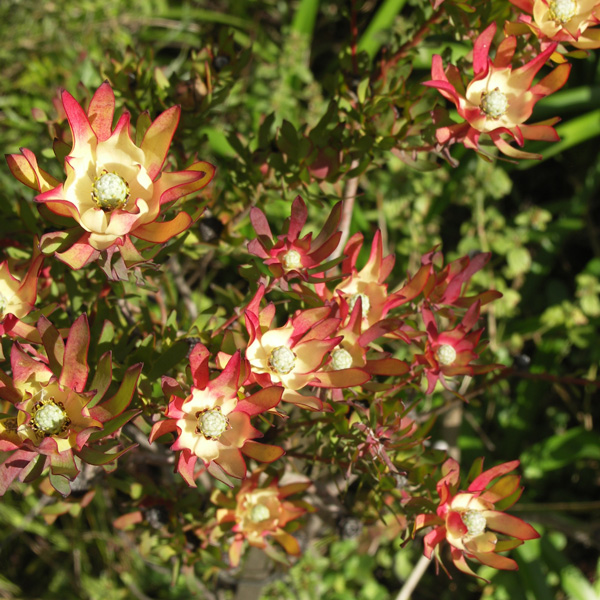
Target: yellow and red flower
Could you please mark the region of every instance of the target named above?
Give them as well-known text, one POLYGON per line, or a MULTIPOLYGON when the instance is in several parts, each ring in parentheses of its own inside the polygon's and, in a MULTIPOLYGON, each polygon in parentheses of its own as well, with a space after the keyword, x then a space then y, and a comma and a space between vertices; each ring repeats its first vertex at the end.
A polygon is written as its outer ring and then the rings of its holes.
POLYGON ((118 391, 112 398, 99 404, 110 383, 112 371, 110 352, 101 357, 92 391, 84 392, 89 371, 87 357, 90 335, 86 317, 82 314, 70 329, 65 343, 56 329, 43 317, 39 320, 37 329, 46 351, 45 355, 15 342, 11 351, 12 378, 0 371, 0 398, 12 404, 17 411, 16 415, 0 421, 0 450, 12 452, 0 466, 0 494, 4 493, 15 477, 33 479, 50 466, 50 482, 63 496, 70 492, 69 484, 80 472, 74 457, 93 465, 108 464, 130 448, 114 453, 105 453, 115 444, 93 447, 89 445, 115 433, 138 412, 134 410, 124 412, 130 402, 142 365, 136 365, 128 370, 118 391))
POLYGON ((432 79, 423 84, 435 88, 448 100, 455 104, 458 114, 464 119, 462 123, 439 127, 435 133, 439 144, 462 143, 468 148, 483 152, 480 143, 481 134, 487 135, 502 153, 513 158, 541 158, 541 156, 520 150, 511 145, 503 136, 508 137, 522 147, 525 139, 551 141, 558 141, 558 135, 552 126, 557 122, 556 118, 534 124, 524 124, 531 115, 535 104, 544 97, 560 89, 568 79, 571 66, 567 62, 560 65, 534 85, 533 79, 556 49, 556 43, 552 44, 526 64, 513 70, 511 65, 516 47, 516 37, 512 36, 506 38, 499 44, 494 61, 488 56, 496 30, 496 26, 494 22, 476 38, 473 53, 473 65, 474 77, 465 88, 459 70, 452 64, 444 71, 441 55, 434 55, 432 63, 432 79))
POLYGON ((259 481, 260 472, 256 472, 243 483, 233 502, 218 490, 211 496, 214 503, 230 507, 217 509, 217 520, 219 525, 235 523, 232 530, 236 535, 229 549, 231 566, 237 566, 240 561, 244 540, 253 546, 264 549, 268 548, 267 538, 272 537, 283 547, 288 554, 296 556, 300 554, 300 548, 296 539, 284 529, 287 523, 300 517, 307 512, 307 505, 299 501, 286 500, 290 496, 304 491, 311 485, 310 481, 293 483, 281 486, 275 480, 261 485, 259 481))
POLYGON ((505 30, 511 34, 532 33, 538 37, 543 47, 552 42, 557 42, 570 45, 576 48, 585 50, 600 48, 600 20, 600 2, 596 0, 508 0, 525 13, 519 16, 518 23, 506 23, 505 30))
MULTIPOLYGON (((179 121, 180 108, 176 106, 164 111, 147 129, 139 147, 131 140, 129 112, 123 113, 113 130, 115 99, 111 86, 106 81, 97 89, 86 112, 67 90, 61 93, 62 104, 72 134, 73 144, 64 164, 66 179, 62 183, 38 167, 35 155, 27 149, 7 157, 8 164, 14 176, 24 184, 40 192, 36 199, 58 215, 75 220, 80 234, 67 250, 56 255, 76 270, 97 259, 101 251, 123 247, 129 255, 136 254, 129 235, 153 243, 164 243, 190 226, 192 218, 183 210, 171 221, 158 221, 164 206, 179 198, 199 190, 208 184, 214 175, 214 167, 206 162, 195 162, 183 171, 161 173, 171 141, 179 121)), ((61 240, 67 242, 67 234, 60 232, 43 236, 40 246, 54 249, 61 240)))
POLYGON ((472 471, 476 475, 465 491, 460 491, 460 467, 454 459, 448 459, 442 467, 442 477, 437 484, 439 502, 435 514, 419 514, 415 522, 415 531, 431 525, 435 528, 424 537, 424 555, 429 558, 434 554, 439 561, 439 546, 445 539, 450 545, 452 560, 458 569, 468 574, 476 576, 465 559, 473 559, 497 569, 516 570, 518 565, 511 559, 498 554, 521 545, 526 540, 538 538, 538 534, 533 527, 521 520, 502 511, 512 506, 520 497, 522 490, 519 486, 520 478, 516 475, 506 475, 518 467, 520 461, 511 461, 482 472, 483 459, 479 460, 472 471))
POLYGON ((177 439, 170 448, 180 452, 176 469, 190 486, 196 487, 195 465, 200 458, 211 475, 227 483, 227 475, 240 479, 246 477, 246 465, 242 454, 263 462, 274 462, 285 452, 280 447, 254 442, 263 434, 251 425, 250 418, 277 406, 281 400, 282 388, 271 386, 240 400, 240 388, 247 369, 238 352, 234 354, 218 377, 210 380, 208 366, 209 352, 201 343, 194 347, 190 356, 193 384, 190 394, 184 397, 178 384, 169 378, 163 379, 163 389, 172 396, 166 412, 167 420, 157 422, 152 428, 150 442, 167 433, 177 431, 177 439))
POLYGON ((264 264, 268 266, 274 277, 286 279, 299 275, 303 280, 310 280, 310 275, 330 268, 332 264, 321 266, 338 245, 341 233, 338 229, 341 213, 341 203, 336 204, 322 230, 313 241, 311 232, 300 238, 301 231, 306 222, 308 214, 306 205, 299 195, 292 202, 291 214, 286 227, 286 233, 278 236, 275 242, 265 215, 261 210, 255 207, 251 209, 250 218, 258 237, 248 243, 248 252, 265 260, 264 264))
POLYGON ((245 354, 251 368, 251 378, 264 387, 275 384, 283 387, 283 400, 313 410, 322 409, 322 402, 318 397, 300 392, 308 386, 335 388, 348 387, 362 384, 370 378, 362 369, 347 368, 342 370, 324 370, 325 356, 342 340, 341 336, 334 336, 340 322, 338 318, 330 318, 331 307, 320 307, 299 311, 281 328, 272 327, 275 315, 275 308, 272 303, 259 312, 258 305, 264 293, 262 285, 245 313, 246 324, 249 334, 249 340, 245 354))

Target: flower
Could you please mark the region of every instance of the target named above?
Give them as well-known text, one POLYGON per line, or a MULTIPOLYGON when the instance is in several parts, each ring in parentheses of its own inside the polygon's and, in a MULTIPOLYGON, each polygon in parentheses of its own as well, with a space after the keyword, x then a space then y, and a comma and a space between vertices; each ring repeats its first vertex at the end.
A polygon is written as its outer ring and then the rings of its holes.
POLYGON ((466 122, 439 127, 435 134, 440 144, 459 142, 470 148, 483 152, 479 144, 481 135, 487 135, 502 153, 513 158, 540 158, 542 156, 518 150, 501 136, 508 136, 522 147, 525 139, 555 141, 559 139, 552 126, 557 122, 557 118, 535 124, 524 124, 532 113, 534 105, 542 98, 560 89, 567 80, 571 66, 566 63, 560 65, 533 86, 533 79, 555 50, 556 43, 550 45, 541 53, 526 64, 513 70, 511 64, 516 46, 516 37, 512 36, 506 38, 499 44, 494 61, 489 56, 490 46, 496 31, 496 26, 494 22, 479 35, 474 44, 473 61, 474 77, 465 88, 457 68, 451 64, 444 72, 441 55, 434 55, 432 63, 432 80, 423 84, 437 89, 448 100, 455 104, 459 115, 466 122))
POLYGON ((600 48, 600 29, 594 27, 600 24, 600 2, 596 0, 508 0, 514 5, 522 10, 527 15, 520 15, 518 23, 507 23, 505 27, 507 33, 519 34, 532 32, 542 41, 542 47, 552 42, 567 43, 578 49, 593 49, 600 48))
POLYGON ((438 380, 448 389, 446 378, 458 375, 470 375, 486 373, 503 365, 496 364, 474 365, 470 363, 479 357, 476 351, 483 329, 471 331, 479 319, 480 302, 476 302, 468 310, 459 324, 452 329, 439 332, 433 313, 426 307, 422 307, 422 313, 427 332, 427 340, 424 354, 416 355, 414 364, 423 366, 428 382, 427 394, 433 393, 438 380))
POLYGON ((239 565, 244 539, 252 546, 264 549, 268 547, 267 537, 273 537, 290 555, 300 555, 300 548, 297 540, 284 529, 287 523, 298 518, 307 512, 307 505, 298 501, 286 500, 289 496, 302 492, 311 485, 311 481, 291 483, 280 487, 276 480, 259 485, 260 472, 256 472, 242 483, 233 503, 222 493, 216 490, 211 499, 215 503, 230 507, 217 510, 217 520, 220 526, 229 523, 235 523, 232 530, 236 534, 229 550, 231 566, 239 565))
POLYGON ((264 387, 275 384, 283 387, 283 400, 311 410, 320 410, 323 402, 316 396, 299 393, 306 386, 331 387, 335 388, 360 385, 369 379, 369 375, 360 369, 346 368, 340 371, 322 370, 326 355, 343 339, 339 336, 332 337, 339 325, 339 319, 329 317, 332 308, 322 307, 298 311, 283 327, 276 328, 272 326, 275 315, 275 306, 270 304, 260 312, 257 307, 265 292, 262 285, 245 313, 249 339, 245 354, 251 368, 251 378, 264 387))
POLYGON ((351 313, 360 299, 363 323, 368 327, 383 319, 389 310, 400 303, 399 299, 388 294, 387 286, 384 282, 392 271, 395 261, 394 255, 383 256, 383 248, 381 234, 378 230, 374 237, 369 258, 364 267, 359 271, 356 264, 364 239, 362 234, 358 233, 350 238, 344 250, 345 259, 341 267, 343 273, 348 274, 331 293, 324 283, 318 283, 315 287, 317 293, 325 303, 332 300, 339 305, 341 319, 345 321, 351 313))
MULTIPOLYGON (((204 162, 196 162, 183 171, 161 173, 170 143, 179 121, 180 107, 174 106, 165 111, 148 127, 138 147, 130 137, 130 113, 124 112, 112 130, 115 100, 111 86, 106 81, 96 91, 86 112, 67 91, 62 90, 61 99, 72 135, 73 145, 64 163, 66 178, 62 183, 38 167, 36 159, 31 150, 21 149, 22 155, 7 155, 7 161, 13 175, 23 183, 40 192, 36 200, 58 215, 73 219, 79 228, 76 240, 67 251, 57 252, 57 256, 76 270, 98 258, 101 251, 123 248, 128 256, 136 253, 129 235, 153 243, 164 243, 190 226, 192 218, 182 211, 171 221, 158 222, 163 205, 199 190, 208 184, 214 175, 214 166, 204 162)), ((66 233, 46 234, 41 241, 41 247, 51 254, 57 246, 56 241, 68 243, 66 233)))
POLYGON ((154 423, 150 437, 150 443, 167 432, 177 431, 177 438, 171 448, 180 452, 176 469, 190 486, 195 487, 195 466, 198 459, 202 460, 210 474, 229 485, 226 475, 241 479, 246 476, 246 465, 241 453, 260 461, 273 462, 284 454, 283 449, 276 446, 258 443, 252 440, 262 437, 262 433, 250 425, 250 417, 276 407, 280 402, 282 389, 271 386, 243 399, 238 400, 242 378, 247 368, 237 351, 217 378, 210 380, 208 367, 209 351, 201 344, 197 344, 190 355, 193 383, 190 394, 182 398, 174 393, 182 393, 175 381, 168 378, 163 379, 163 390, 172 396, 166 412, 167 420, 154 423))
POLYGON ((439 561, 439 544, 446 539, 450 545, 452 560, 458 569, 468 574, 476 576, 464 558, 470 558, 497 569, 514 570, 518 568, 514 561, 497 553, 515 548, 526 540, 538 538, 539 534, 531 526, 520 519, 500 511, 510 508, 520 497, 522 490, 519 486, 520 478, 516 475, 506 475, 518 467, 519 461, 511 461, 482 472, 483 459, 479 459, 472 470, 476 475, 465 491, 460 491, 460 467, 454 459, 448 459, 442 466, 442 477, 437 484, 439 502, 435 514, 419 514, 415 522, 415 531, 428 526, 435 527, 424 538, 424 555, 430 559, 434 551, 439 561))
POLYGON ((89 370, 87 359, 90 336, 87 318, 82 314, 70 328, 65 344, 57 331, 43 316, 36 326, 47 355, 32 351, 32 356, 18 342, 13 345, 11 351, 12 379, 0 370, 0 398, 12 404, 17 411, 16 416, 0 420, 0 450, 13 452, 0 466, 0 494, 4 493, 17 475, 21 480, 39 475, 46 467, 50 467, 50 484, 65 497, 70 491, 69 482, 77 477, 79 470, 75 457, 87 463, 95 465, 106 464, 121 456, 129 447, 116 453, 106 453, 115 445, 110 443, 100 447, 90 447, 90 444, 113 435, 139 411, 125 411, 131 400, 142 366, 137 364, 128 370, 117 393, 109 399, 99 404, 110 383, 112 371, 110 352, 101 357, 91 392, 84 392, 89 370))
POLYGON ((288 221, 285 234, 280 234, 275 243, 266 217, 260 209, 253 207, 250 213, 250 220, 259 237, 248 242, 248 252, 264 260, 274 277, 288 279, 295 275, 305 280, 310 280, 309 273, 318 273, 330 268, 331 264, 321 267, 324 260, 329 257, 338 245, 341 234, 337 229, 340 221, 342 204, 338 203, 333 209, 322 230, 316 238, 312 240, 312 233, 308 233, 303 238, 299 237, 308 215, 307 207, 301 197, 297 196, 292 203, 291 215, 288 221))

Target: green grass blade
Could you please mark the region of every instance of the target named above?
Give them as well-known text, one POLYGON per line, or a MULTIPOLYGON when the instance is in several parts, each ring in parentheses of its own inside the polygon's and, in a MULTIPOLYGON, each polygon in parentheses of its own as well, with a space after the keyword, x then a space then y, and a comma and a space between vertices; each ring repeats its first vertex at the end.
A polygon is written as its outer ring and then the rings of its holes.
POLYGON ((299 7, 295 14, 291 27, 291 31, 307 36, 312 36, 319 7, 319 0, 301 0, 299 7))
POLYGON ((369 56, 373 58, 383 44, 384 37, 381 35, 383 31, 390 28, 395 18, 402 9, 407 0, 385 0, 376 13, 358 42, 358 51, 366 51, 369 56))

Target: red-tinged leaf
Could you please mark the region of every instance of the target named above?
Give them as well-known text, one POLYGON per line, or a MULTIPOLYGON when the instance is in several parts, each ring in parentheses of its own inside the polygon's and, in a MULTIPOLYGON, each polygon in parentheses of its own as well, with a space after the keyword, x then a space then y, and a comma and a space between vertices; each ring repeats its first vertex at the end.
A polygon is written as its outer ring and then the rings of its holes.
POLYGON ((67 477, 68 479, 73 480, 79 472, 74 459, 73 453, 70 449, 62 452, 55 452, 50 455, 50 465, 51 473, 55 475, 62 475, 67 477))
POLYGON ((180 452, 176 470, 183 478, 190 487, 197 487, 195 480, 195 467, 198 457, 187 449, 180 452))
POLYGON ((159 438, 164 435, 174 432, 176 429, 176 419, 167 419, 156 422, 153 426, 151 432, 149 436, 149 442, 152 443, 159 438))
POLYGON ((0 369, 0 399, 10 402, 11 404, 15 404, 19 403, 22 399, 22 395, 15 387, 12 379, 2 371, 0 369))
POLYGON ((214 394, 230 398, 236 395, 240 385, 240 375, 241 359, 240 352, 236 351, 227 364, 219 376, 210 382, 210 388, 214 394))
POLYGON ((415 518, 414 529, 416 532, 420 529, 434 525, 439 525, 440 521, 440 517, 434 514, 420 514, 415 518))
POLYGON ((279 487, 279 492, 278 494, 279 498, 285 498, 292 495, 304 492, 307 489, 312 485, 312 481, 305 481, 303 482, 298 482, 292 483, 279 487))
POLYGON ((517 42, 516 37, 511 36, 504 39, 499 45, 493 62, 495 69, 502 69, 510 67, 512 62, 517 42))
POLYGON ((132 235, 145 241, 155 243, 165 243, 173 237, 185 231, 192 223, 192 219, 187 213, 182 211, 171 221, 155 222, 140 226, 130 233, 132 235))
POLYGON ((71 491, 69 480, 65 477, 61 475, 57 474, 49 473, 49 480, 51 485, 61 496, 66 497, 70 495, 71 491))
POLYGON ((46 382, 51 378, 52 373, 45 364, 35 360, 21 349, 20 344, 16 343, 12 346, 11 353, 11 363, 13 376, 14 380, 17 384, 25 382, 29 380, 46 382))
POLYGON ((451 554, 454 565, 462 572, 469 575, 483 580, 489 582, 476 574, 470 567, 467 562, 461 550, 456 549, 458 548, 451 547, 451 554))
POLYGON ((315 373, 315 375, 318 379, 318 382, 310 382, 317 387, 344 388, 365 384, 371 377, 367 372, 358 368, 351 368, 334 371, 328 371, 315 373))
POLYGON ((111 136, 115 105, 115 100, 113 90, 109 83, 105 81, 100 86, 93 95, 88 108, 88 119, 99 141, 105 141, 111 136))
POLYGON ((504 154, 512 158, 519 159, 541 160, 543 158, 541 154, 537 154, 523 151, 516 148, 500 137, 499 133, 489 132, 490 137, 499 150, 504 154))
POLYGON ((296 556, 300 554, 300 547, 298 541, 292 535, 281 529, 273 534, 273 538, 282 546, 287 553, 291 555, 296 556))
POLYGON ((306 221, 308 213, 306 205, 300 196, 296 196, 292 203, 291 212, 287 234, 287 239, 293 242, 298 238, 306 221))
POLYGON ((180 398, 186 398, 187 394, 184 392, 179 384, 176 380, 172 378, 167 376, 163 376, 161 382, 161 388, 166 398, 169 399, 174 395, 180 398))
POLYGON ((64 361, 59 380, 61 385, 77 392, 83 392, 86 384, 89 371, 87 361, 87 357, 90 340, 90 335, 87 317, 84 313, 75 322, 70 329, 65 348, 64 355, 64 361))
POLYGON ((431 558, 434 548, 443 541, 445 540, 446 536, 446 531, 444 527, 437 527, 431 531, 424 536, 424 554, 427 558, 431 558))
POLYGON ((423 265, 404 287, 399 290, 397 294, 405 299, 406 302, 410 301, 417 297, 422 292, 426 285, 432 272, 431 265, 423 265))
POLYGON ((98 259, 100 255, 99 251, 90 246, 88 242, 90 234, 86 233, 68 249, 63 252, 56 252, 56 257, 66 264, 74 270, 78 270, 98 259))
POLYGON ((139 376, 143 366, 141 362, 127 369, 117 393, 111 398, 96 407, 102 409, 114 417, 123 412, 128 406, 131 400, 136 387, 139 376))
POLYGON ((284 454, 284 450, 277 446, 255 442, 249 439, 244 445, 241 450, 245 455, 257 461, 269 463, 273 462, 279 458, 284 454))
POLYGON ((38 321, 37 325, 37 329, 39 333, 47 355, 50 367, 57 378, 61 374, 64 362, 65 345, 61 336, 58 331, 46 317, 42 315, 38 321))
POLYGON ((335 244, 331 249, 332 252, 338 244, 342 233, 337 231, 340 223, 343 205, 343 202, 338 202, 333 208, 327 220, 318 236, 313 240, 312 247, 316 249, 320 248, 334 236, 336 239, 335 244))
POLYGON ((181 110, 179 106, 173 106, 159 115, 150 126, 146 132, 140 147, 144 152, 146 160, 145 166, 150 177, 154 180, 161 170, 174 134, 179 122, 181 110))
POLYGON ((236 406, 235 411, 243 412, 250 416, 262 413, 270 409, 275 407, 280 403, 284 388, 280 386, 272 386, 267 388, 262 389, 254 394, 244 399, 240 400, 236 406))
POLYGON ((21 476, 20 479, 23 483, 29 483, 37 479, 42 473, 46 467, 47 461, 47 455, 40 455, 36 458, 32 458, 28 468, 27 468, 25 477, 21 476))
POLYGON ((560 140, 559 135, 553 127, 544 125, 525 125, 523 124, 519 126, 525 139, 532 140, 537 140, 551 142, 556 142, 560 140))
POLYGON ((143 515, 141 511, 136 511, 119 517, 113 521, 113 527, 120 530, 124 530, 131 529, 135 525, 143 522, 143 515))
POLYGON ((229 478, 223 469, 217 464, 212 460, 207 466, 207 471, 215 478, 223 483, 228 487, 233 488, 234 484, 229 478))
POLYGON ((473 556, 483 564, 499 570, 518 570, 518 566, 515 561, 507 557, 491 552, 487 553, 473 553, 473 556))
POLYGON ((112 354, 109 350, 101 356, 92 381, 90 387, 91 391, 95 391, 95 395, 87 406, 88 410, 99 403, 108 389, 112 381, 112 354))
POLYGON ((197 388, 203 390, 207 385, 209 381, 209 368, 208 363, 210 358, 210 354, 207 348, 202 344, 195 345, 190 354, 189 359, 194 385, 197 388))
POLYGON ((138 444, 133 444, 117 452, 109 453, 105 453, 100 450, 91 448, 87 446, 85 446, 78 451, 74 453, 85 462, 92 465, 101 466, 106 465, 116 460, 130 450, 138 446, 138 444))
POLYGON ((96 431, 89 436, 88 443, 92 443, 100 440, 110 435, 112 435, 123 427, 128 422, 140 413, 141 409, 131 409, 122 413, 117 417, 105 423, 103 429, 99 431, 96 431))
POLYGON ((73 147, 71 151, 71 156, 79 157, 85 154, 85 150, 90 146, 96 144, 97 140, 96 136, 89 122, 87 115, 79 104, 69 92, 64 89, 61 95, 62 102, 71 130, 73 138, 73 147))
POLYGON ((273 236, 267 219, 264 213, 259 209, 253 206, 250 211, 250 220, 253 227, 256 232, 259 236, 264 236, 270 241, 272 240, 273 236))
POLYGON ((496 543, 495 552, 503 552, 511 550, 523 544, 523 540, 518 539, 514 539, 508 540, 500 540, 496 543))
POLYGON ((540 537, 539 533, 530 525, 518 518, 502 512, 494 511, 485 511, 485 517, 488 527, 493 530, 522 540, 536 539, 540 537))
POLYGON ((469 486, 467 491, 481 491, 485 489, 492 480, 508 473, 516 469, 520 463, 517 459, 513 461, 507 462, 487 470, 473 480, 469 486))
POLYGON ((482 494, 483 498, 495 504, 495 503, 512 495, 518 488, 520 481, 520 477, 517 475, 508 475, 501 478, 492 486, 482 494))
POLYGON ((475 75, 484 72, 488 67, 488 60, 491 44, 496 32, 496 25, 494 21, 479 35, 474 44, 473 55, 473 68, 475 75))
POLYGON ((17 450, 4 461, 0 466, 0 496, 4 495, 4 494, 12 483, 23 471, 38 454, 23 450, 17 450))
POLYGON ((409 372, 410 368, 406 362, 393 358, 383 358, 385 359, 373 360, 368 360, 364 368, 365 371, 372 375, 401 376, 409 372))
POLYGON ((458 512, 451 511, 446 520, 446 524, 449 532, 455 537, 460 537, 464 536, 468 533, 468 529, 458 512))
POLYGON ((199 161, 189 166, 183 171, 162 174, 155 184, 155 190, 160 196, 160 203, 161 205, 198 191, 206 186, 213 178, 216 170, 214 166, 203 161, 199 161))

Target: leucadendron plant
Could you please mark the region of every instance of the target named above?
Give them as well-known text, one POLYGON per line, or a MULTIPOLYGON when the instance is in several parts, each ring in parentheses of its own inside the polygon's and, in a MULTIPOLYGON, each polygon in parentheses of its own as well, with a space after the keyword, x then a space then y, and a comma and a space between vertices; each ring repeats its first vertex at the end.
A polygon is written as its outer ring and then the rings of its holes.
MULTIPOLYGON (((425 559, 486 580, 479 567, 513 571, 518 563, 506 553, 539 536, 534 526, 508 512, 521 496, 518 456, 493 455, 480 458, 462 479, 458 450, 439 415, 481 407, 489 379, 503 380, 506 367, 498 358, 501 335, 512 331, 498 322, 494 238, 486 238, 481 200, 476 225, 480 247, 462 255, 440 249, 441 239, 461 234, 455 226, 441 233, 437 221, 448 207, 435 197, 438 183, 459 195, 450 175, 435 181, 433 170, 472 160, 522 161, 541 158, 538 148, 559 141, 559 115, 536 119, 537 104, 567 85, 573 57, 598 47, 598 3, 512 1, 498 10, 473 2, 436 1, 413 10, 386 49, 356 38, 363 25, 356 3, 350 3, 349 45, 319 93, 312 72, 295 72, 302 55, 287 47, 290 76, 261 73, 269 85, 235 83, 254 67, 235 36, 214 35, 215 45, 191 49, 167 68, 154 67, 151 52, 141 57, 131 48, 102 68, 95 91, 61 89, 54 101, 55 116, 34 112, 51 130, 56 163, 45 165, 50 149, 7 153, 8 171, 30 190, 18 209, 25 225, 16 242, 2 237, 0 268, 0 494, 44 494, 56 515, 76 515, 100 502, 112 528, 162 561, 189 574, 205 565, 204 579, 218 585, 220 570, 242 565, 249 546, 287 565, 300 559, 312 536, 327 538, 329 523, 354 518, 364 530, 359 543, 374 552, 386 533, 422 549, 425 559), (459 60, 440 47, 424 65, 420 44, 446 38, 460 41, 459 60), (405 189, 424 198, 402 205, 405 189), (271 102, 290 111, 266 114, 271 102), (303 103, 314 109, 304 122, 300 115, 303 103), (318 514, 321 525, 302 528, 318 514)), ((473 174, 469 165, 459 172, 466 182, 473 174)), ((486 432, 482 447, 496 448, 486 432)), ((594 273, 581 280, 592 289, 594 273)))

